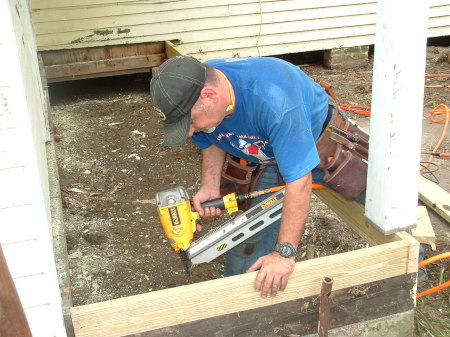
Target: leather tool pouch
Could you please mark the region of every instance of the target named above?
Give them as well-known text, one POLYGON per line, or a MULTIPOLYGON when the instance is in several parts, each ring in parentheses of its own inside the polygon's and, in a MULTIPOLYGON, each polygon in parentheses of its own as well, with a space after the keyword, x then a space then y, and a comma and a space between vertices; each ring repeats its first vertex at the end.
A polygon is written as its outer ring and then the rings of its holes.
MULTIPOLYGON (((255 165, 251 166, 247 165, 243 165, 231 155, 227 154, 225 160, 222 171, 220 191, 222 196, 233 192, 246 194, 255 190, 265 170, 265 166, 261 165, 255 165)), ((239 206, 239 210, 246 211, 250 206, 250 198, 245 203, 239 206)))
POLYGON ((340 111, 336 111, 336 116, 330 123, 331 131, 325 131, 317 143, 319 154, 321 161, 318 167, 325 173, 324 181, 345 198, 349 200, 357 200, 366 188, 368 161, 368 148, 369 136, 363 130, 340 115, 340 111))

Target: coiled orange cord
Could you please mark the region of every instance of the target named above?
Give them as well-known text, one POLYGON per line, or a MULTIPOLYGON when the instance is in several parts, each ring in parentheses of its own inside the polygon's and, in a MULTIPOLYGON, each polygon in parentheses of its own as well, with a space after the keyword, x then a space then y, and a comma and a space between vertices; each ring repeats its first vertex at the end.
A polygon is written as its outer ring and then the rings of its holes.
MULTIPOLYGON (((437 143, 432 152, 438 152, 437 150, 442 143, 445 138, 446 133, 447 131, 450 118, 450 110, 447 106, 443 104, 439 104, 439 105, 429 112, 431 121, 434 123, 440 123, 443 121, 445 121, 444 127, 442 131, 441 135, 437 143), (435 116, 441 114, 446 114, 445 118, 440 119, 436 119, 435 116)), ((435 156, 434 155, 430 155, 428 159, 425 163, 421 164, 420 171, 422 171, 427 168, 428 168, 432 161, 435 156)))

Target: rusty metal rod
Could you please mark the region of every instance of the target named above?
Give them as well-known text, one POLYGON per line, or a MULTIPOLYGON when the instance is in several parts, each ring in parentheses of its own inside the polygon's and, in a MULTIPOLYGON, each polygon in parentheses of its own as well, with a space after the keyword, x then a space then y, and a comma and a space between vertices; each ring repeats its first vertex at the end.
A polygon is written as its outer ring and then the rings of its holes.
POLYGON ((333 283, 333 278, 329 277, 325 277, 322 282, 321 292, 320 297, 319 318, 318 331, 318 337, 327 337, 329 328, 330 318, 331 298, 330 300, 331 291, 333 283))

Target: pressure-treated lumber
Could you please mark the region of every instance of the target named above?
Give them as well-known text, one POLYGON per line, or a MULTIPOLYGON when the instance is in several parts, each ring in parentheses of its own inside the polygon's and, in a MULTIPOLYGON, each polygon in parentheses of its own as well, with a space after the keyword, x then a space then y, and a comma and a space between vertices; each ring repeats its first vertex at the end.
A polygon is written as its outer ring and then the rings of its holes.
POLYGON ((413 236, 417 241, 421 243, 430 245, 432 250, 435 251, 436 249, 436 238, 434 230, 432 224, 430 220, 426 206, 418 206, 418 220, 417 227, 411 230, 413 236))
MULTIPOLYGON (((319 302, 317 296, 309 296, 273 305, 214 317, 126 336, 129 337, 195 336, 202 337, 221 336, 225 337, 238 336, 252 337, 283 336, 301 336, 312 334, 317 335, 317 323, 319 319, 319 302)), ((390 278, 346 288, 332 292, 332 303, 330 318, 330 325, 332 336, 348 336, 348 333, 336 334, 334 330, 344 327, 350 332, 355 332, 354 323, 366 324, 372 320, 380 319, 381 323, 376 329, 380 335, 384 331, 382 322, 389 321, 388 317, 397 316, 402 317, 406 313, 411 312, 414 307, 415 274, 406 274, 390 278)), ((413 315, 407 315, 402 321, 407 328, 395 329, 400 332, 394 334, 392 330, 384 335, 401 337, 412 336, 413 322, 413 315)))
POLYGON ((364 206, 354 201, 349 201, 344 198, 338 193, 330 189, 315 189, 313 193, 317 196, 342 219, 360 236, 371 245, 375 245, 382 244, 398 240, 399 239, 397 234, 385 235, 372 226, 367 220, 364 215, 364 206))
POLYGON ((324 276, 334 277, 334 289, 337 290, 401 275, 417 272, 418 243, 406 234, 398 233, 401 240, 360 250, 319 258, 297 263, 286 290, 278 294, 275 298, 261 299, 258 293, 254 291, 254 283, 255 273, 246 274, 215 280, 104 302, 71 308, 76 336, 124 336, 217 316, 264 307, 309 296, 314 296, 320 293, 321 281, 324 276))
POLYGON ((450 194, 435 183, 428 180, 428 179, 421 177, 419 181, 419 192, 420 200, 432 209, 444 219, 448 222, 450 222, 450 194))

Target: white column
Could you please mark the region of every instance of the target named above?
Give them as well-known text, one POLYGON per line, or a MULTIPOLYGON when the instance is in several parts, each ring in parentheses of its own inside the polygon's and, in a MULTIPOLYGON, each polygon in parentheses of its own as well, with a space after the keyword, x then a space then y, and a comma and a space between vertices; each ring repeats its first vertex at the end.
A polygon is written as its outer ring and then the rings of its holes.
POLYGON ((378 0, 378 7, 375 46, 372 101, 372 113, 370 125, 370 134, 369 165, 365 215, 370 222, 384 234, 388 234, 415 227, 417 222, 418 186, 423 106, 425 63, 426 65, 426 45, 428 22, 428 1, 378 0))

